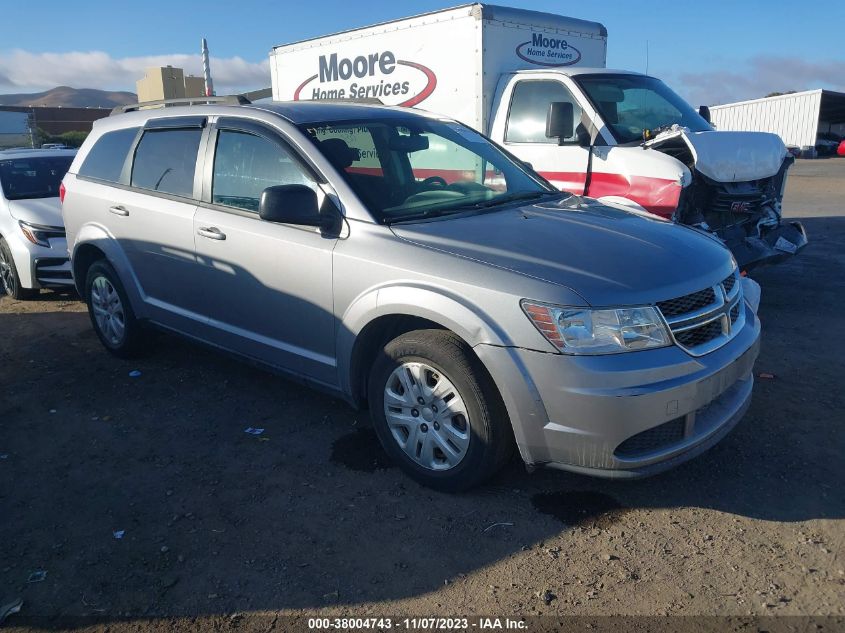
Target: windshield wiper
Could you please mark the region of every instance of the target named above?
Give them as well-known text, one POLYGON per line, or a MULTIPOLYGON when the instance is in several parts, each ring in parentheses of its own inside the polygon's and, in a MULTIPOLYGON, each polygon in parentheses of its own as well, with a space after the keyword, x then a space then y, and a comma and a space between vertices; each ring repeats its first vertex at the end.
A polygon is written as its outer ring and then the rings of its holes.
POLYGON ((484 201, 463 208, 467 208, 484 209, 516 201, 536 199, 552 196, 569 195, 564 192, 558 191, 535 191, 533 192, 516 192, 499 196, 490 200, 484 201))
POLYGON ((443 216, 468 211, 474 211, 492 208, 504 204, 518 201, 545 198, 551 196, 565 196, 570 194, 559 191, 539 191, 529 192, 523 191, 498 196, 493 199, 470 204, 463 204, 446 207, 442 207, 419 213, 407 214, 385 219, 385 224, 391 224, 404 221, 411 221, 443 216))

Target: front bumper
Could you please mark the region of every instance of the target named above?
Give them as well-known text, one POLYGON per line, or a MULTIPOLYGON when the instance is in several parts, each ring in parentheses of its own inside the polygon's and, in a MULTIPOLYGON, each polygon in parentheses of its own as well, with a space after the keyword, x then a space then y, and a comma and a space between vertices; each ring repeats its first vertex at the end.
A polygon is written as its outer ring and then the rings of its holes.
POLYGON ((7 241, 9 245, 22 286, 33 289, 53 287, 68 287, 73 285, 70 262, 67 252, 67 243, 64 237, 50 239, 50 248, 30 243, 21 235, 7 236, 7 241))
POLYGON ((704 356, 694 358, 677 347, 605 356, 575 356, 482 345, 475 348, 499 387, 510 416, 521 455, 529 466, 544 465, 599 476, 620 478, 651 475, 693 457, 717 442, 738 422, 750 404, 753 381, 752 369, 759 351, 760 322, 745 302, 746 324, 728 344, 704 356))
POLYGON ((749 271, 762 266, 779 263, 795 255, 807 245, 808 239, 805 229, 800 221, 788 221, 767 232, 761 237, 743 237, 739 239, 732 239, 726 235, 723 239, 733 254, 741 270, 749 271))

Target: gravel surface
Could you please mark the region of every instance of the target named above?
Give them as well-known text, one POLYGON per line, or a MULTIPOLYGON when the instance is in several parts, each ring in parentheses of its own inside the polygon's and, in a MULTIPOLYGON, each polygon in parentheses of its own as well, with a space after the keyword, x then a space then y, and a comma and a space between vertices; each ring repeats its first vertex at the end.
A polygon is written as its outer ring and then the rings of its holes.
POLYGON ((637 482, 609 482, 553 471, 529 474, 515 461, 489 484, 470 493, 449 496, 419 487, 387 463, 365 414, 299 385, 171 337, 158 335, 147 357, 131 362, 111 358, 96 340, 83 305, 72 296, 43 292, 38 302, 0 301, 0 603, 22 596, 24 605, 6 624, 23 630, 76 628, 96 621, 95 629, 144 631, 153 628, 278 628, 276 616, 317 614, 398 615, 845 615, 845 459, 845 379, 845 209, 845 160, 799 161, 788 181, 786 214, 804 220, 812 243, 793 261, 754 274, 762 286, 763 349, 754 372, 774 376, 758 380, 751 410, 732 434, 705 455, 664 475, 637 482), (244 432, 248 427, 265 429, 259 436, 244 432))

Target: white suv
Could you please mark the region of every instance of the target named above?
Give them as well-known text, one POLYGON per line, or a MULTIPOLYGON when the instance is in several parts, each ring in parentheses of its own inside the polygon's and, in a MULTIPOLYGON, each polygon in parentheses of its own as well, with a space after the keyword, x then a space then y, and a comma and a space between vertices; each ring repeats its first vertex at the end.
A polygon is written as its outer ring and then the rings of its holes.
POLYGON ((60 202, 61 182, 76 155, 76 150, 17 150, 0 151, 0 289, 12 298, 23 299, 33 296, 43 287, 65 286, 71 287, 73 283, 70 268, 60 202))

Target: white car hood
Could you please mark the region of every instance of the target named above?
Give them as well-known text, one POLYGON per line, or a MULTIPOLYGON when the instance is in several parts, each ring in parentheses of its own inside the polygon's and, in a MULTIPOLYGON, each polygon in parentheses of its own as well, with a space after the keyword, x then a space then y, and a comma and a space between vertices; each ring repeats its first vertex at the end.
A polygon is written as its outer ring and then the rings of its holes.
POLYGON ((10 213, 15 219, 38 225, 56 227, 64 227, 60 201, 58 197, 52 197, 50 198, 43 198, 12 200, 8 202, 10 213))
POLYGON ((762 132, 716 131, 692 132, 688 129, 675 126, 646 143, 647 146, 657 149, 666 141, 680 137, 687 143, 693 155, 696 169, 707 177, 719 182, 741 182, 771 177, 779 171, 787 154, 787 150, 780 137, 774 134, 762 132))

